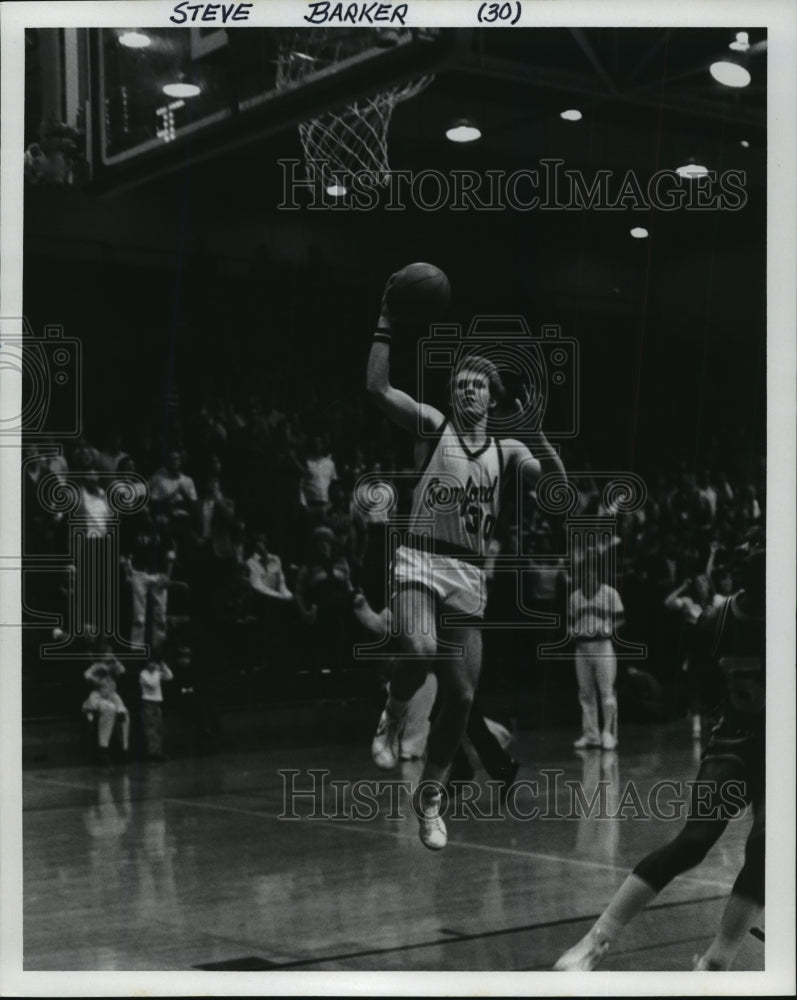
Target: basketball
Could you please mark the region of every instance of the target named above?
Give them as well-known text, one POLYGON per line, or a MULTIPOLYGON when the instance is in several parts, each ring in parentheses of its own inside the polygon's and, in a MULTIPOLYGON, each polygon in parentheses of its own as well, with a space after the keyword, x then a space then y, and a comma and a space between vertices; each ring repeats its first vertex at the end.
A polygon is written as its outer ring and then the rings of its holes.
POLYGON ((449 303, 451 292, 449 280, 443 271, 433 265, 421 262, 407 265, 395 274, 388 285, 385 298, 386 303, 392 314, 400 320, 411 321, 438 319, 443 315, 449 303))

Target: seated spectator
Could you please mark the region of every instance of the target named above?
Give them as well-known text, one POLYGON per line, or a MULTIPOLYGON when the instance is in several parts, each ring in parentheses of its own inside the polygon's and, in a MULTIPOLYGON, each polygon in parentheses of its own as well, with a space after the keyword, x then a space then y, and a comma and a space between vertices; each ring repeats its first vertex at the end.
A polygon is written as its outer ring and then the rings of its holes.
MULTIPOLYGON (((699 678, 695 671, 690 669, 688 652, 691 647, 693 630, 704 611, 721 603, 723 599, 715 593, 709 574, 701 574, 685 581, 665 599, 664 605, 667 610, 678 613, 682 625, 681 668, 687 675, 690 714, 692 718, 692 736, 699 740, 702 734, 701 705, 699 678)), ((713 555, 709 557, 711 563, 713 555)))
POLYGON ((713 523, 716 517, 718 501, 718 492, 711 480, 711 474, 707 469, 698 474, 697 483, 701 503, 705 506, 708 511, 709 517, 709 523, 713 523))
POLYGON ((311 513, 322 513, 329 502, 329 488, 331 483, 338 478, 335 464, 331 456, 325 451, 323 438, 317 435, 312 438, 310 447, 304 459, 304 473, 301 484, 301 496, 303 506, 311 513))
POLYGON ((107 438, 103 448, 98 451, 96 461, 98 470, 104 472, 112 472, 117 470, 121 461, 129 456, 122 448, 122 439, 120 431, 113 427, 107 434, 107 438))
POLYGON ((344 468, 344 477, 349 487, 354 487, 361 476, 365 474, 367 470, 363 449, 358 446, 353 449, 350 460, 344 468))
POLYGON ((366 535, 364 515, 339 480, 334 480, 329 486, 329 504, 325 517, 325 522, 334 532, 338 550, 347 558, 353 571, 357 572, 362 564, 365 548, 366 535))
MULTIPOLYGON (((159 556, 160 566, 159 571, 149 572, 135 567, 132 556, 123 561, 127 580, 132 592, 132 614, 130 638, 133 643, 139 644, 150 643, 157 647, 161 647, 167 639, 167 617, 169 589, 173 587, 186 587, 185 583, 171 579, 176 555, 172 549, 159 556)), ((142 552, 138 558, 145 558, 142 552)))
POLYGON ((327 526, 319 526, 312 532, 310 552, 298 575, 296 587, 296 601, 305 620, 313 626, 311 633, 311 654, 316 667, 326 674, 343 666, 351 655, 350 630, 354 592, 351 582, 349 565, 345 557, 337 551, 334 533, 327 526))
POLYGON ((45 509, 38 495, 39 483, 49 475, 56 474, 62 482, 68 470, 67 460, 58 454, 58 447, 50 442, 31 441, 26 443, 23 449, 22 477, 23 528, 25 539, 25 551, 30 552, 44 552, 51 553, 58 550, 55 539, 60 532, 59 526, 64 519, 62 514, 55 514, 45 509))
POLYGON ((716 485, 718 510, 724 509, 726 510, 734 508, 736 501, 736 494, 729 480, 727 472, 723 471, 718 471, 716 478, 716 485))
POLYGON ((236 559, 237 547, 241 541, 239 525, 235 517, 235 503, 223 494, 218 476, 210 474, 203 484, 202 491, 195 508, 197 532, 200 542, 205 543, 216 559, 223 560, 236 559))
POLYGON ((61 452, 62 446, 55 443, 54 439, 50 438, 43 438, 39 445, 39 450, 41 454, 45 456, 48 472, 56 475, 63 481, 67 472, 69 471, 69 466, 67 460, 61 452))
POLYGON ((660 550, 651 553, 648 562, 648 570, 651 581, 660 592, 666 595, 678 579, 682 568, 682 560, 676 535, 671 533, 664 537, 660 550))
POLYGON ((116 723, 120 724, 121 739, 123 753, 127 756, 129 741, 129 714, 116 688, 116 679, 125 673, 124 668, 112 654, 110 644, 103 642, 98 645, 98 658, 84 673, 85 679, 93 684, 94 688, 83 704, 82 709, 92 724, 97 723, 97 752, 100 763, 110 764, 109 752, 110 742, 116 723))
MULTIPOLYGON (((115 471, 122 473, 128 473, 132 476, 137 474, 136 465, 134 458, 128 455, 124 455, 118 462, 115 471)), ((137 480, 131 483, 131 487, 137 497, 146 497, 149 491, 145 483, 137 480)))
POLYGON ((49 439, 44 439, 39 442, 31 441, 24 446, 23 453, 23 459, 26 477, 34 484, 38 484, 39 480, 50 474, 57 474, 62 480, 69 469, 67 461, 59 452, 61 448, 49 439))
POLYGON ((79 484, 80 502, 77 513, 86 526, 87 538, 103 538, 107 533, 112 514, 106 499, 105 492, 99 481, 96 449, 85 447, 76 452, 73 461, 74 468, 83 474, 79 484))
POLYGON ((293 595, 287 586, 279 556, 268 551, 266 536, 261 534, 255 537, 253 551, 246 563, 249 573, 249 581, 252 588, 256 593, 272 600, 285 601, 293 601, 293 595))
POLYGON ((729 597, 739 589, 734 580, 733 574, 729 568, 724 568, 716 574, 716 595, 722 600, 729 597))
POLYGON ((263 411, 265 424, 273 435, 277 427, 285 421, 286 417, 285 413, 279 409, 276 393, 271 389, 267 389, 264 395, 264 402, 263 411))
POLYGON ((379 463, 375 463, 371 472, 381 478, 374 478, 368 488, 357 490, 353 499, 358 519, 362 525, 359 582, 369 603, 375 607, 383 607, 389 598, 386 592, 388 577, 387 548, 387 523, 390 511, 398 506, 398 490, 389 474, 384 473, 379 463))
POLYGON ((287 649, 295 648, 295 628, 300 625, 298 609, 293 594, 287 585, 280 558, 276 554, 269 552, 265 535, 261 534, 254 537, 252 551, 245 565, 248 575, 250 606, 253 613, 264 625, 269 650, 286 650, 283 654, 283 663, 290 659, 287 649))
POLYGON ((136 465, 132 456, 125 456, 119 462, 116 470, 120 479, 132 493, 137 501, 143 501, 142 507, 132 513, 128 513, 119 518, 118 525, 121 553, 127 553, 134 548, 136 539, 139 535, 152 533, 153 525, 151 513, 145 503, 149 493, 147 485, 137 478, 133 479, 136 474, 136 465))
POLYGON ((178 515, 188 515, 192 512, 197 501, 197 494, 193 480, 182 472, 182 459, 179 451, 173 450, 168 453, 165 466, 157 470, 150 480, 150 497, 157 513, 164 511, 171 517, 178 515))
POLYGON ((233 564, 229 576, 225 577, 225 581, 215 590, 213 615, 217 625, 227 625, 247 623, 254 623, 256 619, 254 599, 254 594, 250 585, 248 566, 243 562, 233 564))
POLYGON ((523 573, 529 590, 524 589, 524 596, 528 596, 530 608, 550 613, 559 613, 565 610, 567 578, 563 557, 553 556, 553 530, 548 522, 542 521, 534 534, 534 549, 529 561, 529 569, 523 573))
POLYGON ((750 483, 744 487, 741 500, 741 508, 747 525, 751 526, 760 524, 762 520, 762 512, 761 507, 758 501, 756 488, 754 484, 750 483))
POLYGON ((193 437, 192 439, 199 449, 200 453, 222 451, 226 448, 228 436, 227 429, 224 422, 223 405, 220 399, 214 399, 209 402, 203 403, 191 426, 193 437))

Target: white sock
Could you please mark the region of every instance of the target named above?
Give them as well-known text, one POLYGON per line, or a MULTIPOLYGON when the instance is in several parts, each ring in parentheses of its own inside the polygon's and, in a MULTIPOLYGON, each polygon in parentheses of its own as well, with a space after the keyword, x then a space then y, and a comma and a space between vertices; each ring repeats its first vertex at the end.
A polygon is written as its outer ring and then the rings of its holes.
POLYGON ((636 875, 631 874, 626 879, 604 912, 599 918, 593 929, 598 936, 611 942, 615 939, 626 925, 654 899, 657 893, 650 885, 636 875))
POLYGON ((719 932, 704 955, 706 960, 723 970, 729 969, 741 943, 750 929, 758 921, 763 909, 754 901, 732 894, 729 899, 721 920, 719 932))

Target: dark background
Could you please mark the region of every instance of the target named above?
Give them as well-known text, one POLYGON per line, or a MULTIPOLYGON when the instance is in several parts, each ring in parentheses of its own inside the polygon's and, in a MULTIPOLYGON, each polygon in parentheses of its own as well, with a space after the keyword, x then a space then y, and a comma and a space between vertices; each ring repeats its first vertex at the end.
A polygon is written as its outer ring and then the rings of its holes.
MULTIPOLYGON (((656 170, 672 169, 693 156, 714 170, 741 169, 747 173, 747 203, 741 211, 635 211, 429 212, 281 211, 281 158, 303 156, 293 126, 196 163, 190 138, 172 152, 174 173, 150 181, 143 165, 134 189, 96 197, 78 187, 29 189, 25 207, 25 304, 32 325, 55 321, 82 339, 92 392, 87 400, 89 432, 120 404, 113 373, 122 366, 138 393, 162 394, 169 379, 188 394, 209 380, 245 380, 257 388, 267 381, 296 383, 303 373, 327 385, 360 386, 369 335, 386 275, 412 260, 429 260, 449 273, 454 292, 450 317, 465 324, 477 313, 523 313, 531 327, 557 322, 582 351, 582 433, 575 447, 596 462, 642 469, 651 450, 698 466, 721 454, 740 462, 762 451, 765 408, 765 53, 753 60, 754 83, 740 92, 715 84, 705 67, 735 33, 730 29, 467 32, 462 59, 438 74, 430 88, 396 109, 388 138, 392 169, 536 169, 541 157, 558 157, 589 180, 597 169, 613 170, 613 188, 630 168, 643 185, 656 170), (483 129, 482 141, 457 147, 442 136, 447 123, 466 113, 483 129), (581 123, 563 122, 557 115, 566 105, 582 109, 581 123), (650 240, 631 240, 631 225, 646 225, 650 240)), ((36 127, 36 43, 29 48, 28 129, 36 127)), ((751 28, 751 42, 765 36, 751 28)))

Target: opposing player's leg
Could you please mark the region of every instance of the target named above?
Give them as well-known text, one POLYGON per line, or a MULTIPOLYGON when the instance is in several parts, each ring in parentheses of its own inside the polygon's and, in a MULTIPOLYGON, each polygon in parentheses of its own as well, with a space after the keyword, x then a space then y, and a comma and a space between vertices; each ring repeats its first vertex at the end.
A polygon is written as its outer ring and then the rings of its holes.
POLYGON ((392 614, 398 630, 397 643, 398 652, 394 664, 387 701, 372 743, 372 757, 377 766, 387 769, 397 767, 400 755, 400 738, 406 718, 409 701, 424 683, 437 645, 434 615, 434 595, 424 587, 404 584, 394 594, 392 614))
POLYGON ((502 794, 506 794, 506 789, 515 779, 520 765, 496 737, 488 726, 477 693, 467 722, 466 733, 475 751, 491 778, 504 782, 502 794))
POLYGON ((748 781, 755 785, 753 799, 754 820, 745 845, 745 860, 723 914, 718 933, 705 953, 698 959, 695 969, 699 971, 723 971, 729 969, 743 940, 751 928, 758 923, 763 912, 765 900, 765 804, 763 752, 758 767, 754 763, 752 775, 748 767, 748 781))
POLYGON ((730 818, 728 805, 724 798, 723 784, 743 779, 744 769, 741 760, 731 757, 707 757, 701 766, 692 789, 688 820, 676 837, 644 858, 624 882, 608 906, 584 938, 561 956, 553 967, 558 971, 590 971, 598 965, 627 924, 653 900, 664 887, 678 875, 700 864, 725 829, 730 818))

